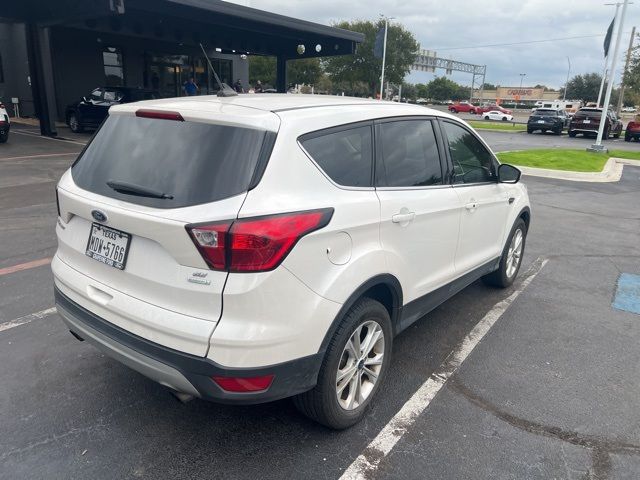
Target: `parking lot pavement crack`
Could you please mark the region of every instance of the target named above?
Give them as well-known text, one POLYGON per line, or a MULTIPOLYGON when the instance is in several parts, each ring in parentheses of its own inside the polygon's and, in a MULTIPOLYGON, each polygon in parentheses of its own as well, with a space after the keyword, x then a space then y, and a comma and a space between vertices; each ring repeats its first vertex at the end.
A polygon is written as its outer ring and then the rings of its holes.
POLYGON ((596 212, 588 212, 580 210, 563 207, 548 204, 540 202, 536 202, 536 206, 543 206, 548 208, 586 215, 590 215, 595 216, 604 217, 612 219, 627 220, 640 220, 640 217, 636 217, 616 216, 609 214, 600 213, 596 212))
POLYGON ((465 397, 469 402, 514 427, 525 432, 558 440, 591 450, 592 467, 587 480, 599 480, 606 479, 611 469, 611 463, 610 454, 617 454, 640 455, 640 445, 630 443, 614 439, 609 439, 597 436, 583 434, 553 426, 546 425, 518 417, 502 409, 483 398, 461 382, 458 378, 454 376, 447 385, 455 392, 465 397))

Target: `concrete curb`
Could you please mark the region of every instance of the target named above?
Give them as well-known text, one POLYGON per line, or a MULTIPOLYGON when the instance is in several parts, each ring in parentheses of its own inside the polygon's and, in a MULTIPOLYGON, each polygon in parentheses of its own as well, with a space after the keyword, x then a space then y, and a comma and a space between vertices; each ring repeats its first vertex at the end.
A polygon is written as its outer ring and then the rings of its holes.
POLYGON ((566 171, 517 166, 525 176, 531 176, 581 182, 617 182, 621 178, 624 165, 640 166, 640 161, 611 157, 605 164, 601 172, 582 172, 566 171))

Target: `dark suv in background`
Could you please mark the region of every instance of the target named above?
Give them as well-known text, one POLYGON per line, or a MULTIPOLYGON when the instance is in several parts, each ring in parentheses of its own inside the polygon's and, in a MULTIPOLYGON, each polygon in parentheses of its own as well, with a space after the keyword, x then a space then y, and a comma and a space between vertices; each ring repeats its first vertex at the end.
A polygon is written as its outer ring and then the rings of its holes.
MULTIPOLYGON (((596 136, 599 129, 602 112, 602 108, 588 107, 579 109, 571 120, 569 127, 568 133, 570 137, 574 137, 581 132, 584 136, 591 135, 596 136)), ((619 138, 622 132, 623 125, 616 115, 613 111, 608 111, 606 117, 603 138, 608 139, 611 135, 615 138, 619 138)))
POLYGON ((534 111, 529 118, 527 124, 527 133, 531 134, 533 132, 539 129, 542 133, 546 133, 548 130, 558 135, 560 135, 569 122, 569 118, 566 114, 564 110, 560 109, 540 108, 534 111))
POLYGON ((85 128, 94 129, 98 127, 106 117, 111 106, 120 104, 160 98, 156 91, 143 89, 132 87, 100 87, 95 89, 87 96, 83 97, 77 102, 67 107, 65 115, 66 122, 72 131, 77 133, 82 132, 85 128))

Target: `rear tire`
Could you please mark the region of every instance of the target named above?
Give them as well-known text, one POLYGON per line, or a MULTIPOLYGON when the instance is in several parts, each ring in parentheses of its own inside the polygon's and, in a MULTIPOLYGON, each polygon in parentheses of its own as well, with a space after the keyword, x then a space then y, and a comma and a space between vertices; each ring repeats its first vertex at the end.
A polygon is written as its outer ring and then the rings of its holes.
POLYGON ((574 131, 569 130, 568 135, 570 136, 568 137, 575 138, 576 136, 576 132, 574 131))
POLYGON ((0 143, 5 143, 8 141, 9 133, 8 131, 4 132, 6 133, 0 134, 0 143))
POLYGON ((503 121, 507 122, 506 121, 508 120, 507 117, 503 117, 502 120, 503 121))
POLYGON ((456 109, 455 108, 451 108, 453 109, 450 109, 450 112, 454 114, 457 114, 458 113, 456 109))
POLYGON ((630 135, 625 134, 624 141, 626 142, 630 142, 631 140, 631 139, 630 135))
POLYGON ((490 117, 489 116, 485 116, 484 119, 486 120, 490 120, 490 117))
POLYGON ((375 300, 365 297, 356 302, 345 315, 329 343, 319 372, 317 384, 313 389, 293 397, 293 402, 300 412, 321 424, 333 429, 344 429, 357 423, 364 416, 380 386, 383 382, 391 360, 392 326, 388 311, 382 304, 375 300), (366 344, 369 333, 374 331, 382 332, 369 352, 351 342, 354 337, 366 344), (352 370, 351 379, 340 384, 337 379, 338 375, 352 370), (358 394, 367 395, 359 401, 354 402, 350 400, 358 394), (362 329, 359 335, 353 336, 358 328, 362 329), (360 351, 357 355, 352 355, 353 349, 360 351), (378 375, 371 385, 374 373, 378 375), (377 373, 372 370, 379 366, 377 373), (352 348, 347 347, 349 341, 352 348), (349 408, 350 402, 353 408, 349 408))
POLYGON ((513 226, 503 251, 498 269, 491 273, 482 277, 483 282, 488 285, 503 288, 510 286, 516 278, 521 265, 525 248, 527 229, 526 224, 522 218, 518 218, 513 226))

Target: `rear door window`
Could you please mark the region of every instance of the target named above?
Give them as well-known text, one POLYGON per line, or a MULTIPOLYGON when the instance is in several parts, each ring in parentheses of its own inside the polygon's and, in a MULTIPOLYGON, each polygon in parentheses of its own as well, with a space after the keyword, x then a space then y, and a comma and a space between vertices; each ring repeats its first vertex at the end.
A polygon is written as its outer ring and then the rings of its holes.
POLYGON ((401 120, 381 123, 377 125, 376 135, 378 140, 376 175, 376 185, 382 187, 412 187, 436 185, 442 184, 443 178, 438 147, 431 120, 401 120))
POLYGON ((98 194, 132 203, 159 208, 176 208, 212 202, 233 196, 247 191, 260 156, 265 135, 264 131, 232 126, 143 118, 127 115, 110 115, 72 168, 72 178, 79 187, 98 194), (166 198, 156 198, 117 191, 108 186, 107 182, 123 182, 165 194, 166 198))
POLYGON ((301 137, 300 142, 306 151, 327 175, 338 185, 357 187, 368 187, 372 185, 373 162, 372 129, 371 123, 352 128, 346 127, 341 127, 323 132, 315 132, 301 137))

